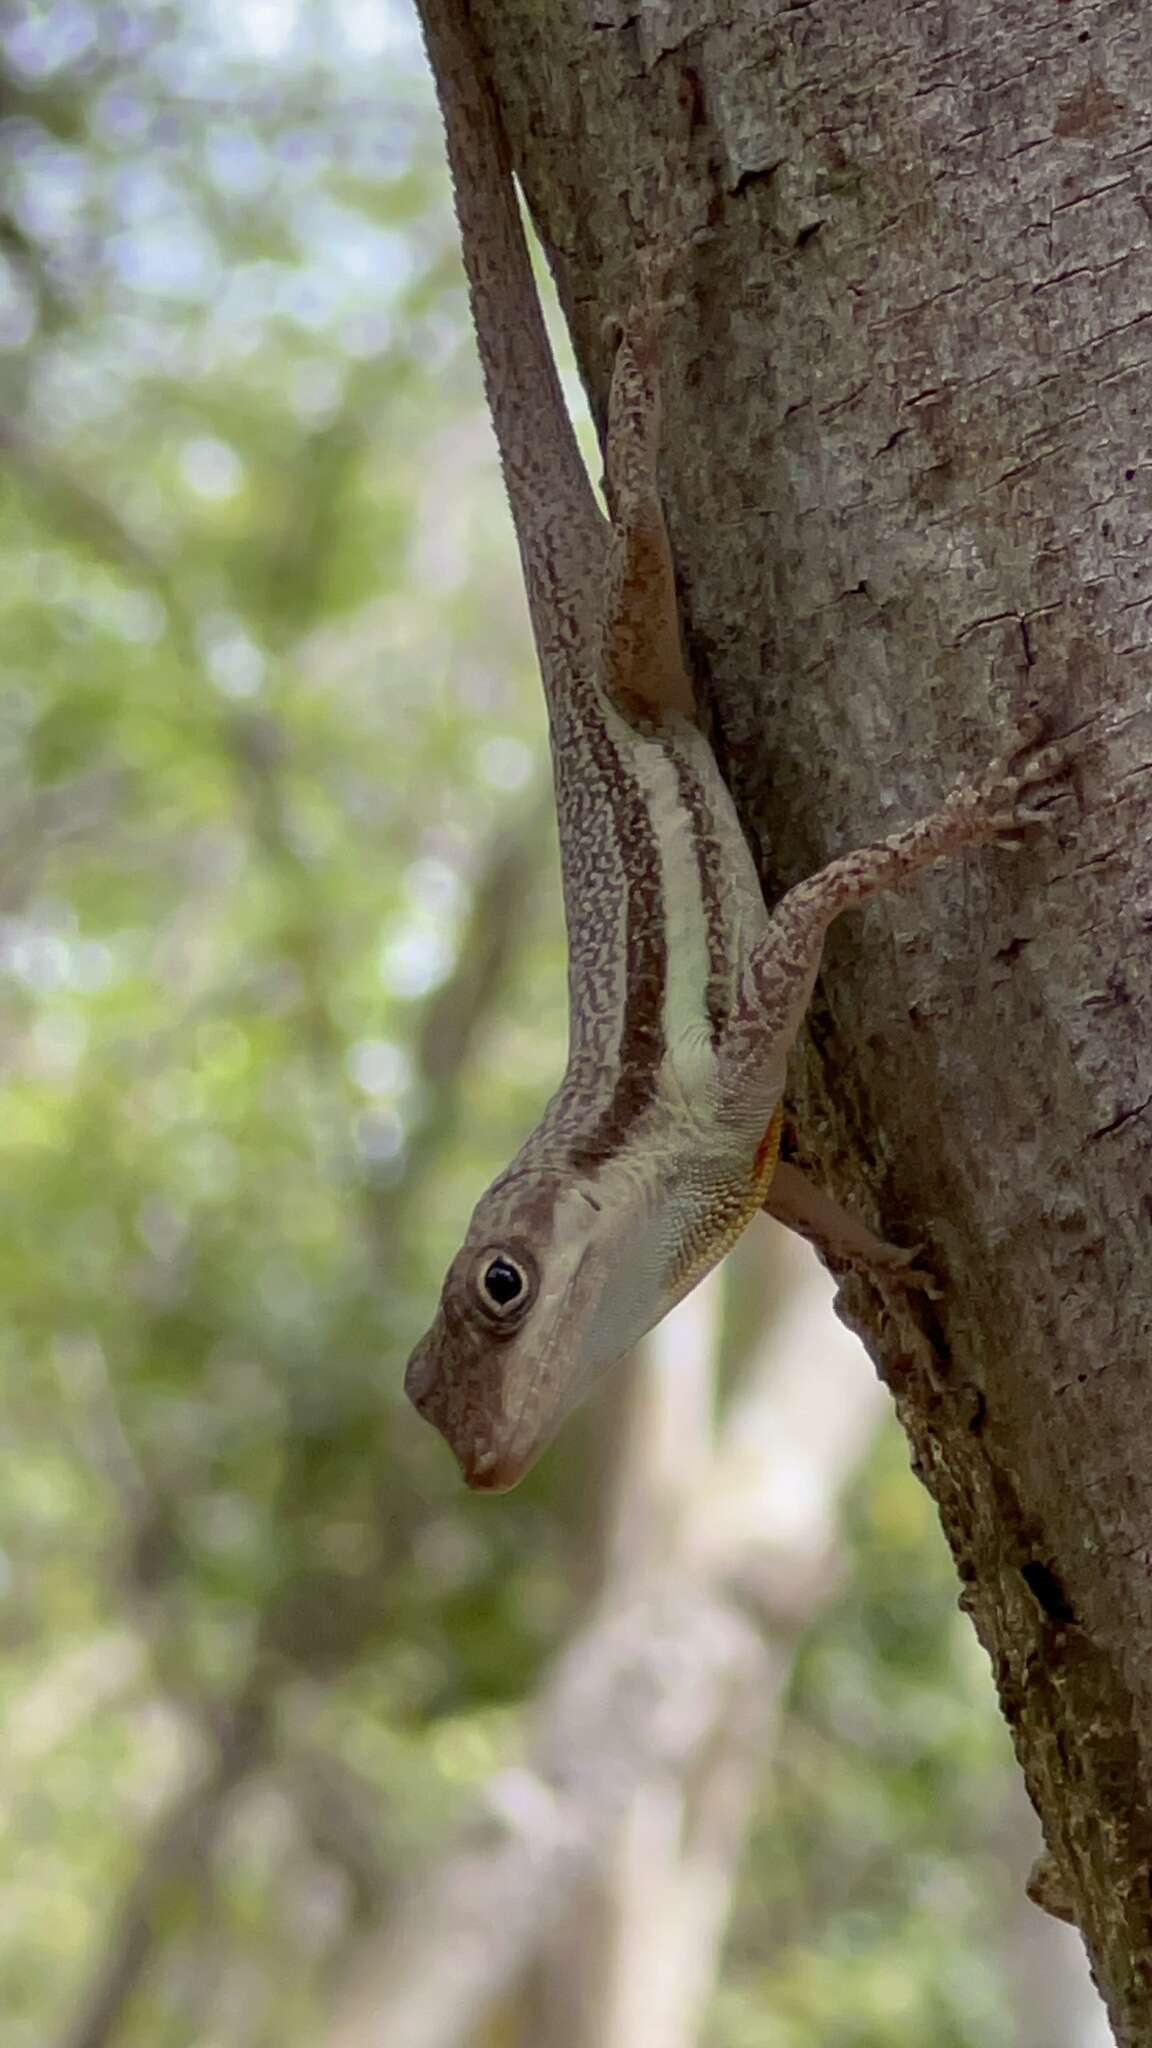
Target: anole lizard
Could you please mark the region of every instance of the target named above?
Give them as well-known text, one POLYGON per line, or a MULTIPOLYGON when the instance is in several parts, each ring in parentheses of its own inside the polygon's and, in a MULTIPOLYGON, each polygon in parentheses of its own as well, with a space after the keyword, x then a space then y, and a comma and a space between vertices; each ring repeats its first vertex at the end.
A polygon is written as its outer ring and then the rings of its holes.
POLYGON ((533 280, 503 130, 466 0, 418 0, 442 110, 480 357, 521 557, 550 720, 569 950, 570 1045, 565 1076, 534 1131, 477 1205, 463 1246, 448 1271, 435 1321, 409 1362, 405 1386, 419 1410, 445 1434, 471 1487, 502 1490, 516 1483, 585 1392, 719 1260, 762 1205, 831 1252, 897 1273, 912 1256, 882 1243, 777 1158, 786 1062, 813 988, 827 925, 844 910, 909 879, 938 858, 1015 832, 1032 819, 1025 796, 1060 770, 1064 756, 1027 735, 977 783, 961 781, 935 814, 880 842, 837 858, 768 911, 731 797, 700 725, 682 648, 671 554, 657 482, 659 415, 656 363, 659 310, 650 285, 623 326, 611 383, 605 456, 610 521, 600 511, 566 410, 533 280))

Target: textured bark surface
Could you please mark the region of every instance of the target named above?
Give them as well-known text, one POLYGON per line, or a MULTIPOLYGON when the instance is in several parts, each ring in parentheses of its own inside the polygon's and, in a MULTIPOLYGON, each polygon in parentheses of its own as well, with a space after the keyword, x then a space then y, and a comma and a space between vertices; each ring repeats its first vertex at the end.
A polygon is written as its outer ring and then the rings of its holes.
POLYGON ((604 403, 609 363, 603 320, 633 295, 636 249, 671 232, 682 248, 664 355, 667 496, 688 635, 724 761, 772 894, 850 844, 912 819, 994 752, 1020 696, 1038 699, 1052 730, 1079 739, 1073 787, 1047 840, 959 862, 836 930, 795 1081, 801 1149, 832 1187, 894 1238, 925 1241, 942 1297, 901 1308, 854 1281, 848 1303, 896 1397, 924 1478, 936 1496, 1033 1796, 1123 2044, 1152 2040, 1152 1430, 1148 1394, 1152 952, 1150 626, 1152 588, 1152 17, 1138 0, 877 0, 803 5, 757 0, 624 6, 615 0, 476 0, 517 164, 552 261, 595 408, 604 403))

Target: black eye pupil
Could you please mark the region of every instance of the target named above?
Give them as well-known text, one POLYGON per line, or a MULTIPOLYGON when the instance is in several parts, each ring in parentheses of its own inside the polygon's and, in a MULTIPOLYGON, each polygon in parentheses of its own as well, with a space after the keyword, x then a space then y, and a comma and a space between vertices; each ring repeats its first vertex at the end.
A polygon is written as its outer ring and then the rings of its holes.
POLYGON ((505 1259, 497 1258, 491 1262, 484 1274, 485 1291, 496 1306, 503 1307, 515 1301, 523 1291, 523 1276, 517 1268, 505 1259))

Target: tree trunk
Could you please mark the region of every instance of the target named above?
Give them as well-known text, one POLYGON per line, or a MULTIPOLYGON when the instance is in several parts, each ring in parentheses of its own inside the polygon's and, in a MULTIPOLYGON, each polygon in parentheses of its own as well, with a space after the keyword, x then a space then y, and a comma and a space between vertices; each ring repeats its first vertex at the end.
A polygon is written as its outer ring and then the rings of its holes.
POLYGON ((1046 1836, 1123 2044, 1152 2040, 1152 1425, 1145 1418, 1144 1365, 1152 1299, 1146 1152, 1152 1070, 1142 1018, 1152 1014, 1147 841, 1152 743, 1148 696, 1152 442, 1152 17, 1129 0, 859 1, 853 6, 659 0, 474 0, 518 169, 553 266, 596 414, 602 417, 612 345, 604 321, 634 294, 637 248, 671 237, 679 250, 664 344, 665 486, 689 643, 724 762, 772 896, 840 850, 913 819, 998 750, 1020 700, 1037 700, 1052 733, 1076 736, 1076 767, 1051 831, 1021 851, 970 855, 836 929, 794 1081, 801 1147, 810 1167, 892 1238, 925 1241, 941 1298, 896 1303, 852 1281, 846 1303, 894 1393, 920 1470, 936 1498, 1046 1836))

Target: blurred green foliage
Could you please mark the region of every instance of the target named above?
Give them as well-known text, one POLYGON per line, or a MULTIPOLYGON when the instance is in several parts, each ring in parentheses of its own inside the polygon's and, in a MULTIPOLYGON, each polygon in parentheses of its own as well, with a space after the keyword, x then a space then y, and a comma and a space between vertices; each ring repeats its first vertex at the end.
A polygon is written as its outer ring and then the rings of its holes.
POLYGON ((845 1532, 851 1568, 835 1600, 821 1613, 801 1650, 788 1720, 753 1834, 731 1932, 727 1977, 717 1996, 717 2048, 841 2048, 1010 2048, 1022 2035, 1004 1983, 1005 1929, 1020 1910, 1020 1873, 1003 1857, 1023 1819, 1023 1796, 1013 1788, 1006 1735, 995 1714, 985 1658, 956 1608, 954 1575, 928 1497, 909 1476, 904 1443, 889 1429, 846 1505, 845 1532))
MULTIPOLYGON (((98 2003, 100 1971, 135 1932, 147 1963, 106 2036, 120 2048, 311 2042, 349 1942, 452 1825, 463 1794, 518 1745, 522 1702, 579 1608, 588 1444, 577 1427, 520 1493, 494 1503, 465 1496, 441 1445, 401 1401, 400 1378, 472 1199, 536 1111, 563 1057, 563 974, 537 685, 467 330, 431 99, 410 20, 383 1, 45 0, 0 14, 6 210, 0 223, 0 763, 0 1021, 5 1059, 0 1193, 3 1833, 0 1988, 7 2048, 45 2048, 98 2003)), ((1005 1896, 987 1861, 1006 1751, 926 1504, 890 1446, 854 1501, 850 1580, 803 1653, 782 1746, 752 1843, 707 2048, 994 2048, 1012 2037, 991 1936, 1005 1896)))

